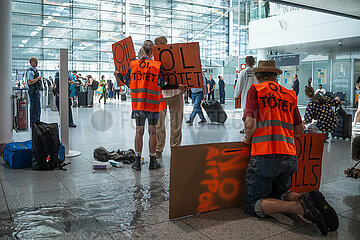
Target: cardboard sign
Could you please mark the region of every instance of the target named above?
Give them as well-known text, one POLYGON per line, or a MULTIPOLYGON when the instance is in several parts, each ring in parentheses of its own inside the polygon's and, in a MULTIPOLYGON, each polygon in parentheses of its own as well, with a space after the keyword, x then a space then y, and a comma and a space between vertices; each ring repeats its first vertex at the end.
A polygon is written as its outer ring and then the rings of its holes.
MULTIPOLYGON (((113 56, 115 65, 115 69, 119 72, 124 76, 127 72, 129 68, 132 61, 136 60, 136 56, 131 36, 113 44, 112 45, 113 56)), ((121 86, 126 85, 118 79, 116 79, 117 81, 118 86, 121 86)))
POLYGON ((292 180, 292 184, 291 191, 299 192, 308 192, 314 190, 318 190, 320 186, 323 149, 325 138, 325 134, 305 134, 295 138, 295 143, 297 151, 298 165, 297 172, 293 175, 292 180))
POLYGON ((203 80, 202 73, 200 55, 199 44, 197 41, 192 43, 184 43, 163 45, 153 46, 154 60, 162 62, 162 72, 165 80, 170 84, 180 84, 188 86, 190 88, 203 88, 203 80))
POLYGON ((235 108, 241 108, 241 93, 238 98, 235 98, 235 108))
MULTIPOLYGON (((170 203, 169 218, 171 219, 213 210, 233 207, 242 205, 245 185, 245 176, 248 164, 250 160, 250 146, 240 142, 235 142, 231 143, 219 143, 188 146, 172 147, 170 177, 170 203)), ((310 191, 319 189, 321 176, 321 166, 323 147, 325 138, 323 134, 306 134, 295 138, 296 148, 297 146, 298 168, 292 179, 293 184, 291 190, 298 192, 310 191)))

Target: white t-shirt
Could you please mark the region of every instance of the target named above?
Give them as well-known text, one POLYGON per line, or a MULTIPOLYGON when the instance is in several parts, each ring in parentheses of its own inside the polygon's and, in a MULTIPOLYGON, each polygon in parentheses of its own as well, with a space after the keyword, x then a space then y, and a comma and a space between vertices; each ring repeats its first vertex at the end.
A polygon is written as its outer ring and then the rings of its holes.
POLYGON ((167 90, 162 90, 163 98, 169 98, 177 95, 181 93, 181 90, 177 89, 171 89, 167 90))
POLYGON ((326 94, 326 90, 323 88, 321 89, 317 89, 315 92, 315 94, 320 93, 321 95, 325 95, 326 94))
POLYGON ((259 83, 255 76, 254 72, 253 71, 253 67, 248 67, 242 71, 241 70, 239 79, 236 84, 234 93, 234 97, 237 99, 241 92, 241 108, 244 109, 245 109, 247 96, 248 91, 252 84, 257 84, 259 83))

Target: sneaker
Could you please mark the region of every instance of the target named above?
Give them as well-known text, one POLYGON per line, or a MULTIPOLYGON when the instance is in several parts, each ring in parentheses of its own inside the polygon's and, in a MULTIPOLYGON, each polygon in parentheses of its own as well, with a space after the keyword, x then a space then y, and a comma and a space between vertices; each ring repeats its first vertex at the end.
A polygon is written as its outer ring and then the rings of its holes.
POLYGON ((315 224, 322 234, 323 235, 327 235, 328 233, 328 227, 327 227, 325 218, 315 205, 312 200, 312 199, 309 195, 309 193, 306 193, 306 194, 302 196, 298 199, 303 208, 304 212, 304 215, 303 215, 306 220, 310 221, 315 224))
POLYGON ((131 167, 135 170, 137 171, 141 171, 141 158, 140 156, 136 156, 135 158, 135 162, 133 163, 131 167))
POLYGON ((202 120, 197 123, 199 124, 203 124, 207 122, 206 120, 202 120))
POLYGON ((74 128, 78 127, 73 123, 69 123, 69 127, 74 128))
POLYGON ((334 209, 326 200, 322 193, 320 191, 314 190, 309 193, 310 196, 314 202, 316 207, 317 207, 324 216, 328 227, 329 231, 335 231, 338 229, 339 225, 339 220, 335 210, 334 209))
POLYGON ((161 165, 157 160, 155 156, 151 157, 150 156, 149 170, 152 170, 157 169, 161 167, 161 165))
POLYGON ((192 121, 189 120, 185 122, 190 126, 194 125, 193 124, 192 121))

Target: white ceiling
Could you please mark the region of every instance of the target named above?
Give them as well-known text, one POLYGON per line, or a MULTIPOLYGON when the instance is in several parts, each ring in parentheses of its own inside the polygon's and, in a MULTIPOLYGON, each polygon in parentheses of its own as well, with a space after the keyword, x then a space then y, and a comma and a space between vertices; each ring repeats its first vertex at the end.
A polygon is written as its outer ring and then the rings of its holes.
POLYGON ((329 13, 332 12, 333 14, 345 16, 353 18, 360 19, 360 0, 291 0, 293 1, 287 0, 267 0, 270 2, 274 2, 283 4, 288 5, 300 5, 304 7, 304 8, 308 7, 312 10, 318 9, 316 10, 329 13))

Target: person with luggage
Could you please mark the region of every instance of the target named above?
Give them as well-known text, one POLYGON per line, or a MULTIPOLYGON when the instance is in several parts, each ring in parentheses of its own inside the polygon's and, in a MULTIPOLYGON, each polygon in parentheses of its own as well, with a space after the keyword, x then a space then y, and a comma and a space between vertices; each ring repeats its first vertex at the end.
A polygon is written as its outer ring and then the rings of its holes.
POLYGON ((309 98, 309 102, 306 108, 304 117, 303 124, 311 124, 308 128, 309 133, 320 132, 326 133, 327 138, 328 133, 333 133, 337 126, 337 118, 334 111, 333 112, 332 106, 338 106, 341 102, 339 96, 332 100, 323 96, 320 94, 314 94, 314 90, 311 86, 307 86, 305 90, 305 95, 309 98), (311 125, 313 119, 314 120, 318 121, 311 125))
POLYGON ((203 77, 203 88, 191 88, 191 93, 193 105, 193 110, 188 121, 185 122, 190 126, 194 125, 193 124, 194 118, 195 120, 196 115, 199 115, 200 119, 199 124, 203 124, 207 122, 203 114, 201 105, 202 101, 205 101, 206 99, 207 88, 206 84, 206 80, 204 76, 203 77))
POLYGON ((99 99, 99 103, 102 101, 100 100, 104 98, 104 104, 106 104, 107 96, 107 83, 105 79, 105 75, 102 75, 101 78, 99 86, 100 85, 101 88, 102 86, 101 95, 99 99))
POLYGON ((28 85, 28 91, 30 102, 30 128, 34 122, 39 122, 40 120, 41 113, 40 92, 41 86, 41 82, 40 80, 42 79, 37 69, 36 68, 38 65, 38 59, 34 57, 33 57, 29 59, 30 66, 27 70, 25 74, 28 85))
MULTIPOLYGON (((167 84, 169 89, 163 90, 162 91, 163 98, 167 107, 159 113, 159 119, 156 127, 157 143, 156 154, 156 158, 160 158, 164 149, 166 141, 166 128, 165 128, 167 108, 169 108, 171 122, 170 131, 170 148, 180 146, 182 137, 183 107, 184 109, 183 94, 184 86, 180 85, 173 85, 167 84)), ((167 40, 164 36, 160 36, 154 40, 156 45, 167 45, 167 40)))
POLYGON ((112 80, 109 79, 108 82, 108 95, 109 99, 112 99, 114 94, 114 88, 113 90, 114 84, 113 86, 112 80))
POLYGON ((322 84, 319 84, 319 90, 318 88, 315 92, 315 94, 321 94, 323 97, 326 93, 326 88, 325 90, 322 86, 322 84))
POLYGON ((115 98, 120 99, 120 86, 118 84, 116 79, 115 78, 114 87, 114 97, 115 101, 117 99, 115 98))
POLYGON ((208 88, 208 99, 209 101, 211 97, 214 102, 215 99, 214 95, 215 85, 216 85, 215 81, 212 77, 212 75, 209 75, 208 88))
POLYGON ((165 87, 166 83, 161 72, 161 62, 152 60, 153 56, 152 48, 155 44, 151 41, 144 42, 142 47, 146 55, 146 56, 141 59, 137 60, 131 62, 129 70, 124 77, 117 71, 114 72, 114 75, 126 84, 131 89, 132 111, 132 119, 135 119, 136 124, 135 149, 136 154, 135 161, 132 165, 132 168, 137 171, 141 171, 141 156, 143 145, 143 138, 145 122, 148 121, 149 142, 150 158, 149 169, 152 170, 160 168, 161 164, 157 160, 155 154, 157 144, 156 127, 159 117, 159 112, 165 108, 166 106, 164 102, 161 98, 161 87, 165 87))
POLYGON ((264 217, 278 213, 289 213, 303 215, 306 220, 310 221, 316 225, 323 235, 327 235, 328 231, 335 231, 338 227, 338 218, 335 211, 326 201, 321 192, 315 191, 302 195, 295 192, 290 192, 292 174, 297 170, 297 163, 295 141, 294 137, 303 133, 304 129, 299 111, 297 105, 297 98, 295 92, 282 87, 277 81, 277 75, 283 74, 281 70, 277 68, 274 60, 268 61, 259 61, 258 67, 253 69, 258 80, 259 84, 251 86, 248 92, 246 109, 244 114, 246 143, 251 144, 251 159, 246 174, 246 181, 244 195, 244 211, 249 214, 259 217, 264 217))
POLYGON ((223 77, 219 75, 218 77, 219 81, 218 79, 219 88, 220 104, 225 104, 225 84, 224 79, 223 77))
POLYGON ((94 105, 94 94, 93 83, 93 79, 91 75, 87 75, 86 78, 86 85, 85 83, 87 90, 87 101, 88 107, 93 107, 94 105))

